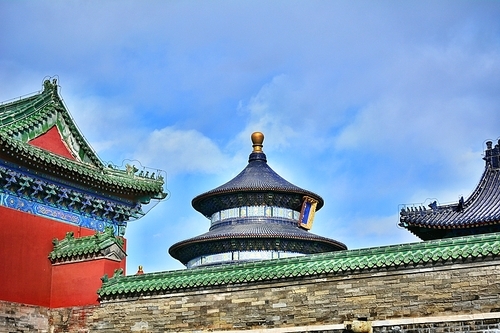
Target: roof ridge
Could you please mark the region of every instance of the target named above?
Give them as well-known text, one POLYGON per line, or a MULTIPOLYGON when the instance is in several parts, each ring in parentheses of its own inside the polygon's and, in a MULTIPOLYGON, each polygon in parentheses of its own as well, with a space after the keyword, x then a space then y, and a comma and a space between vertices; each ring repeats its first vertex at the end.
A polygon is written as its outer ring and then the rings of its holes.
POLYGON ((420 265, 461 261, 472 258, 477 259, 500 255, 500 233, 488 234, 422 242, 353 250, 340 251, 290 258, 231 264, 183 270, 152 273, 135 276, 117 276, 105 281, 98 291, 101 300, 124 298, 130 296, 162 294, 181 289, 255 282, 265 280, 275 280, 326 274, 342 274, 347 272, 377 269, 387 269, 391 267, 414 267, 420 265))
POLYGON ((65 105, 63 100, 58 93, 58 87, 56 78, 51 80, 45 80, 43 84, 44 89, 35 95, 13 101, 0 107, 0 132, 8 132, 9 135, 21 141, 26 142, 39 136, 44 133, 53 126, 57 126, 62 137, 75 158, 97 166, 104 164, 79 129, 69 111, 65 105))
POLYGON ((54 246, 53 250, 49 253, 48 258, 53 262, 66 261, 76 257, 84 256, 84 257, 102 254, 102 250, 114 245, 118 246, 121 251, 125 253, 123 248, 124 242, 122 238, 115 236, 113 228, 107 227, 103 232, 97 232, 93 235, 77 237, 75 239, 74 232, 67 232, 65 237, 61 240, 54 238, 52 242, 54 246))
POLYGON ((70 173, 75 173, 85 177, 92 177, 99 181, 109 185, 120 186, 127 188, 137 188, 143 190, 149 188, 153 191, 158 192, 165 182, 161 175, 157 175, 157 178, 148 178, 138 175, 132 174, 126 170, 122 170, 109 168, 103 165, 98 166, 80 161, 67 158, 51 152, 44 149, 12 138, 4 133, 0 133, 0 142, 3 141, 7 149, 3 150, 13 154, 19 157, 24 155, 36 162, 38 166, 47 166, 46 170, 52 170, 49 166, 56 166, 70 173), (12 149, 8 149, 9 145, 12 149))
POLYGON ((27 99, 35 96, 38 95, 43 92, 43 88, 42 90, 35 91, 33 92, 9 99, 5 100, 0 102, 0 108, 5 106, 9 104, 12 104, 18 101, 23 99, 27 99))

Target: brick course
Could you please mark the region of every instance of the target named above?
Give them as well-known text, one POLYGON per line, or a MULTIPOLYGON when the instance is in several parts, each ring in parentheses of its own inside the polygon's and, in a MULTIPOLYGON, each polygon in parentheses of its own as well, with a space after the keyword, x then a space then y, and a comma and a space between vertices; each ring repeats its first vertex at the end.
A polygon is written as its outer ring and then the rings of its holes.
POLYGON ((35 332, 44 333, 49 332, 49 310, 45 307, 25 305, 17 303, 5 302, 0 302, 0 332, 35 332))
POLYGON ((339 276, 328 276, 261 283, 233 285, 222 288, 198 289, 125 301, 113 301, 104 303, 93 310, 92 320, 87 322, 91 332, 100 331, 112 332, 137 331, 150 332, 208 330, 239 330, 296 327, 343 324, 347 320, 364 317, 370 320, 382 320, 464 314, 485 313, 500 311, 499 299, 500 289, 500 264, 495 261, 486 261, 440 266, 422 267, 389 271, 356 272, 339 276), (102 329, 102 319, 106 322, 106 328, 102 329))
POLYGON ((40 307, 16 306, 12 303, 1 303, 0 328, 13 327, 17 330, 3 330, 7 332, 19 332, 18 327, 26 327, 28 332, 152 332, 266 330, 281 332, 303 331, 342 332, 345 321, 362 318, 377 324, 373 332, 409 333, 470 332, 499 332, 500 316, 486 320, 463 320, 426 323, 426 318, 495 313, 500 312, 500 263, 495 257, 490 260, 449 265, 439 265, 393 270, 358 272, 341 275, 329 275, 261 283, 245 283, 223 287, 186 290, 169 294, 122 300, 108 301, 98 306, 44 310, 40 307), (420 323, 404 323, 411 319, 419 319, 420 323), (383 321, 393 321, 389 326, 383 321))

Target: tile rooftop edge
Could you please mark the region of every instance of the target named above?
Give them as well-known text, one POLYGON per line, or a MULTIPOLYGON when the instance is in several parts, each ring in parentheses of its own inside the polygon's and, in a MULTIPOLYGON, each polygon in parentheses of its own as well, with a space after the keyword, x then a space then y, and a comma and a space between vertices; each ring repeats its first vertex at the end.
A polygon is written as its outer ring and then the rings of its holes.
POLYGON ((10 138, 4 133, 0 133, 0 142, 4 143, 2 150, 4 152, 11 150, 13 154, 22 159, 19 155, 23 154, 27 155, 32 159, 34 159, 42 165, 49 165, 61 168, 67 172, 74 172, 80 175, 90 177, 105 184, 119 186, 126 188, 138 190, 153 191, 155 192, 163 190, 164 180, 161 176, 157 178, 148 178, 127 174, 126 170, 114 169, 108 168, 104 166, 100 167, 82 162, 69 159, 50 152, 38 147, 10 138))
POLYGON ((186 290, 202 287, 219 287, 233 284, 283 280, 291 278, 319 276, 325 274, 342 274, 348 272, 372 270, 372 269, 383 270, 400 267, 411 268, 427 264, 464 262, 464 260, 483 259, 492 256, 495 261, 500 253, 500 233, 480 235, 387 246, 334 252, 284 259, 259 261, 199 268, 152 273, 141 275, 123 276, 117 273, 113 278, 103 280, 103 286, 97 291, 101 301, 121 299, 146 295, 160 295, 181 290, 186 290))
POLYGON ((163 177, 145 177, 141 175, 129 174, 129 170, 122 170, 106 167, 99 158, 93 149, 80 132, 71 115, 64 104, 62 99, 59 95, 57 82, 54 78, 52 82, 44 79, 43 90, 15 99, 10 100, 0 104, 0 109, 6 112, 20 104, 20 109, 11 115, 4 115, 0 111, 0 141, 2 145, 1 152, 12 157, 16 160, 24 161, 28 159, 35 159, 37 164, 49 171, 54 167, 63 172, 76 174, 94 179, 103 185, 102 188, 116 186, 133 191, 142 192, 155 192, 154 195, 160 197, 165 195, 163 187, 165 183, 163 177), (65 119, 65 123, 71 133, 90 160, 86 162, 66 158, 12 137, 12 131, 19 131, 31 127, 24 123, 39 122, 40 115, 49 112, 44 109, 50 105, 51 112, 59 114, 65 119), (23 124, 13 120, 19 113, 24 116, 23 124), (38 103, 43 103, 37 107, 40 108, 30 113, 27 109, 38 103), (9 122, 2 123, 6 118, 11 118, 9 122))
MULTIPOLYGON (((23 96, 10 102, 0 104, 0 132, 12 135, 15 133, 22 136, 30 137, 29 133, 33 133, 33 131, 49 121, 50 118, 55 117, 60 120, 52 121, 52 125, 62 122, 77 142, 79 147, 89 162, 95 166, 99 166, 103 164, 99 157, 80 131, 64 102, 62 98, 59 94, 57 80, 55 79, 50 80, 46 79, 43 83, 43 89, 32 95, 23 96)), ((80 152, 74 152, 81 157, 80 152)))
POLYGON ((86 257, 101 254, 101 251, 111 246, 116 245, 124 254, 123 243, 124 245, 123 239, 114 235, 114 230, 111 228, 107 228, 102 232, 97 232, 93 235, 86 236, 75 238, 73 232, 68 232, 64 238, 60 240, 56 238, 53 241, 54 246, 53 250, 49 253, 48 257, 53 263, 63 261, 69 260, 76 257, 86 257))
POLYGON ((436 200, 428 205, 431 209, 427 209, 424 204, 416 205, 404 205, 399 214, 400 219, 399 225, 407 229, 414 228, 441 229, 463 229, 487 226, 499 223, 500 210, 494 203, 500 195, 500 169, 487 165, 484 170, 478 183, 470 195, 466 200, 462 197, 458 202, 454 203, 438 205, 436 200))

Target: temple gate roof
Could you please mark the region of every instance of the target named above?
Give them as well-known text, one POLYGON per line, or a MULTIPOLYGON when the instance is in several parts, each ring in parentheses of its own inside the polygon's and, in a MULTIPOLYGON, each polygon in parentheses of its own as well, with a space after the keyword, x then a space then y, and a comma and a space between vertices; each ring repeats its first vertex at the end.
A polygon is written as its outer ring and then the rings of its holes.
POLYGON ((163 190, 164 181, 162 177, 154 178, 139 177, 130 170, 120 170, 104 165, 80 132, 70 114, 58 94, 56 80, 50 81, 46 80, 42 91, 31 96, 22 98, 0 105, 0 158, 6 161, 59 178, 84 187, 92 187, 118 196, 135 198, 139 197, 164 198, 166 194, 163 190), (39 138, 46 136, 56 136, 59 132, 61 141, 53 144, 48 148, 45 142, 39 138))
POLYGON ((123 170, 111 165, 104 165, 78 128, 58 93, 57 80, 44 80, 42 91, 0 104, 0 205, 10 208, 100 231, 107 227, 113 227, 116 234, 123 234, 128 221, 142 217, 145 213, 142 208, 145 203, 165 199, 164 180, 161 170, 148 171, 140 170, 135 166, 127 164, 123 170))
POLYGON ((405 206, 400 213, 400 226, 406 228, 417 236, 424 240, 493 232, 500 231, 500 140, 493 148, 491 140, 486 143, 485 158, 485 168, 478 185, 467 199, 462 198, 456 203, 439 206, 436 200, 427 206, 405 206))

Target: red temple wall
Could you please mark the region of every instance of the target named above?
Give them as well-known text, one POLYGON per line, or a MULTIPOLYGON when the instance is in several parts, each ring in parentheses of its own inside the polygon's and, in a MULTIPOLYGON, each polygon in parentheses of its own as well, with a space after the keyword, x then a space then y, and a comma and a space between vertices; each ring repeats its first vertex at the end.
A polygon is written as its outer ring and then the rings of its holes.
MULTIPOLYGON (((65 237, 66 233, 72 231, 75 237, 81 237, 95 234, 94 230, 80 227, 0 206, 0 300, 50 307, 51 303, 51 287, 54 295, 58 295, 57 288, 65 280, 59 277, 52 283, 53 266, 48 258, 49 253, 53 250, 52 240, 56 238, 61 239, 65 237)), ((62 271, 69 275, 62 287, 67 289, 67 285, 80 286, 81 293, 86 293, 95 298, 97 290, 100 286, 100 278, 105 274, 112 275, 111 268, 95 260, 69 272, 64 270, 54 270, 58 274, 62 271), (91 281, 87 283, 81 282, 84 277, 91 281), (91 273, 97 276, 88 275, 91 273)), ((118 265, 125 270, 125 259, 118 265)), ((58 296, 56 304, 64 301, 58 296)), ((73 298, 69 294, 68 299, 73 298)))
POLYGON ((61 136, 56 126, 54 126, 45 133, 29 141, 30 144, 62 156, 75 160, 74 156, 73 156, 68 148, 63 141, 61 136))
POLYGON ((95 260, 62 264, 53 266, 52 281, 52 290, 50 304, 51 308, 67 307, 99 304, 98 299, 97 291, 102 285, 101 277, 105 274, 112 277, 116 268, 124 268, 125 259, 120 262, 102 258, 95 260))

